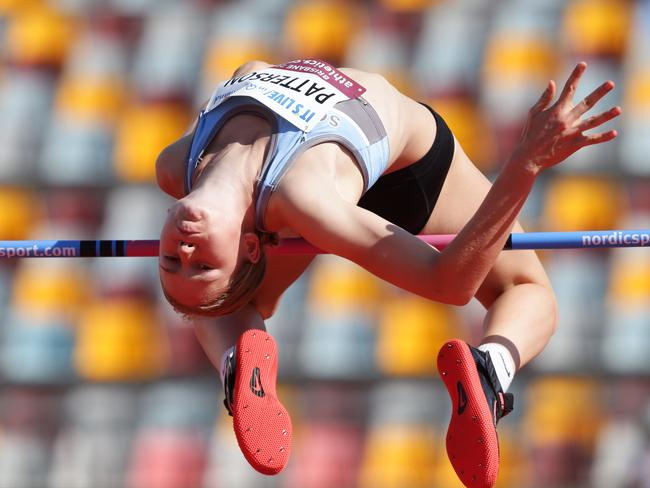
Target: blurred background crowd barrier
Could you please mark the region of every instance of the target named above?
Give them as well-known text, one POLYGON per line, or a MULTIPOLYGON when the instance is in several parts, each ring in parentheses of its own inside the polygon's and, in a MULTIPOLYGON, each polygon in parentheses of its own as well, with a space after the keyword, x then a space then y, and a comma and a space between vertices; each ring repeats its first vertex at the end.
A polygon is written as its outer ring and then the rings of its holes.
MULTIPOLYGON (((646 0, 305 0, 0 0, 0 239, 157 238, 169 199, 154 186, 154 162, 159 150, 181 134, 216 83, 248 59, 278 62, 307 56, 381 73, 408 95, 432 104, 447 120, 464 148, 486 174, 493 177, 515 143, 528 110, 550 79, 563 80, 578 60, 589 64, 578 98, 608 78, 618 85, 601 106, 621 105, 625 113, 612 124, 621 134, 612 144, 586 149, 540 179, 521 217, 527 230, 650 228, 650 2, 646 0)), ((447 337, 477 338, 484 312, 476 302, 462 308, 429 303, 390 287, 343 260, 323 255, 288 293, 268 327, 280 345, 281 395, 293 415, 296 434, 292 460, 283 474, 269 479, 255 473, 240 454, 222 403, 219 382, 190 329, 161 299, 156 259, 3 260, 0 266, 0 488, 207 488, 212 487, 335 488, 459 487, 443 450, 449 402, 435 371, 436 350, 447 337)), ((560 328, 547 350, 515 380, 516 411, 501 423, 502 467, 499 487, 650 488, 650 253, 647 249, 551 251, 541 254, 560 299, 560 328)))

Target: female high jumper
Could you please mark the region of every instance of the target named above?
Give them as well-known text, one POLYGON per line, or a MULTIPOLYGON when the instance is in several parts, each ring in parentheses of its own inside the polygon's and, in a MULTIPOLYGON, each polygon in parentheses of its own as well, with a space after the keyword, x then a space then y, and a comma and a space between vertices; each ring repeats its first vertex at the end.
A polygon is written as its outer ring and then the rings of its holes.
POLYGON ((617 132, 586 133, 622 113, 618 106, 591 117, 582 116, 615 86, 608 80, 575 105, 572 100, 586 63, 576 65, 555 103, 556 85, 552 80, 529 112, 521 138, 492 184, 474 166, 442 118, 430 107, 406 97, 379 75, 330 65, 320 60, 298 60, 275 66, 255 60, 239 67, 231 79, 220 84, 187 133, 162 151, 155 165, 160 188, 175 198, 161 233, 160 278, 164 293, 175 309, 192 320, 202 346, 221 375, 238 442, 246 459, 260 472, 273 475, 285 468, 291 448, 291 418, 276 396, 277 352, 273 338, 265 332, 264 320, 271 316, 284 290, 300 276, 314 256, 299 255, 265 256, 265 249, 280 237, 299 236, 326 252, 351 260, 383 280, 433 301, 462 306, 475 296, 486 308, 483 340, 475 347, 457 339, 445 343, 438 356, 438 368, 454 407, 446 438, 448 457, 465 486, 494 486, 499 462, 496 422, 512 409, 512 394, 506 393, 516 372, 544 349, 557 325, 556 301, 546 273, 533 251, 501 251, 510 233, 523 231, 516 219, 538 175, 583 147, 613 140, 617 132), (441 252, 418 239, 416 234, 458 234, 451 244, 441 252))

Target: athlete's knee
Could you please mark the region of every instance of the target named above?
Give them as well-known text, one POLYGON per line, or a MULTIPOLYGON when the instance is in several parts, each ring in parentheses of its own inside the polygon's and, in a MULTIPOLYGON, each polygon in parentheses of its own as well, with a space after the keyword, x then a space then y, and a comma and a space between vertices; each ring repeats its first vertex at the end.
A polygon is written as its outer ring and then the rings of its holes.
POLYGON ((538 334, 545 337, 547 342, 553 336, 557 329, 558 321, 558 306, 555 294, 551 286, 547 283, 527 283, 518 285, 523 293, 528 295, 525 300, 531 310, 532 309, 538 318, 535 324, 538 334))
POLYGON ((536 282, 532 280, 515 281, 506 286, 485 288, 481 289, 478 297, 481 302, 488 310, 493 309, 495 305, 505 302, 519 304, 518 309, 521 314, 534 316, 535 331, 536 335, 548 341, 556 331, 558 322, 558 306, 554 291, 547 281, 536 282))

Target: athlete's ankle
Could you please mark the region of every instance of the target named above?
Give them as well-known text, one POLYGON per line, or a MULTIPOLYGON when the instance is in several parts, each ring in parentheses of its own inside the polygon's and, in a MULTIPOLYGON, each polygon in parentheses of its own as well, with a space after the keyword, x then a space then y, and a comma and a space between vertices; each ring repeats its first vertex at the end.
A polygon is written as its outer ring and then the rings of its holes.
POLYGON ((489 353, 490 357, 503 392, 507 391, 514 377, 516 370, 515 362, 509 350, 504 345, 497 343, 492 342, 488 343, 482 344, 477 348, 481 351, 489 353))
POLYGON ((220 363, 219 370, 221 382, 225 387, 226 381, 226 376, 229 371, 230 364, 234 359, 235 349, 234 345, 224 352, 221 358, 220 363))
POLYGON ((235 347, 233 346, 224 352, 221 359, 219 371, 222 384, 224 391, 224 405, 228 411, 228 412, 232 417, 232 402, 234 390, 235 374, 235 347))

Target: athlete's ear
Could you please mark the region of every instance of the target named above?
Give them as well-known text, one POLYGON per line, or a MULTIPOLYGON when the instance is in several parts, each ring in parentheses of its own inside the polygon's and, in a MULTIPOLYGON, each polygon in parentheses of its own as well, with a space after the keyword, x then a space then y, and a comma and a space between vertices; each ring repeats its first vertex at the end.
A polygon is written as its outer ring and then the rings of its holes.
POLYGON ((242 235, 243 244, 246 254, 249 259, 253 264, 257 263, 260 259, 261 255, 261 243, 259 238, 257 234, 253 232, 247 232, 242 235))

